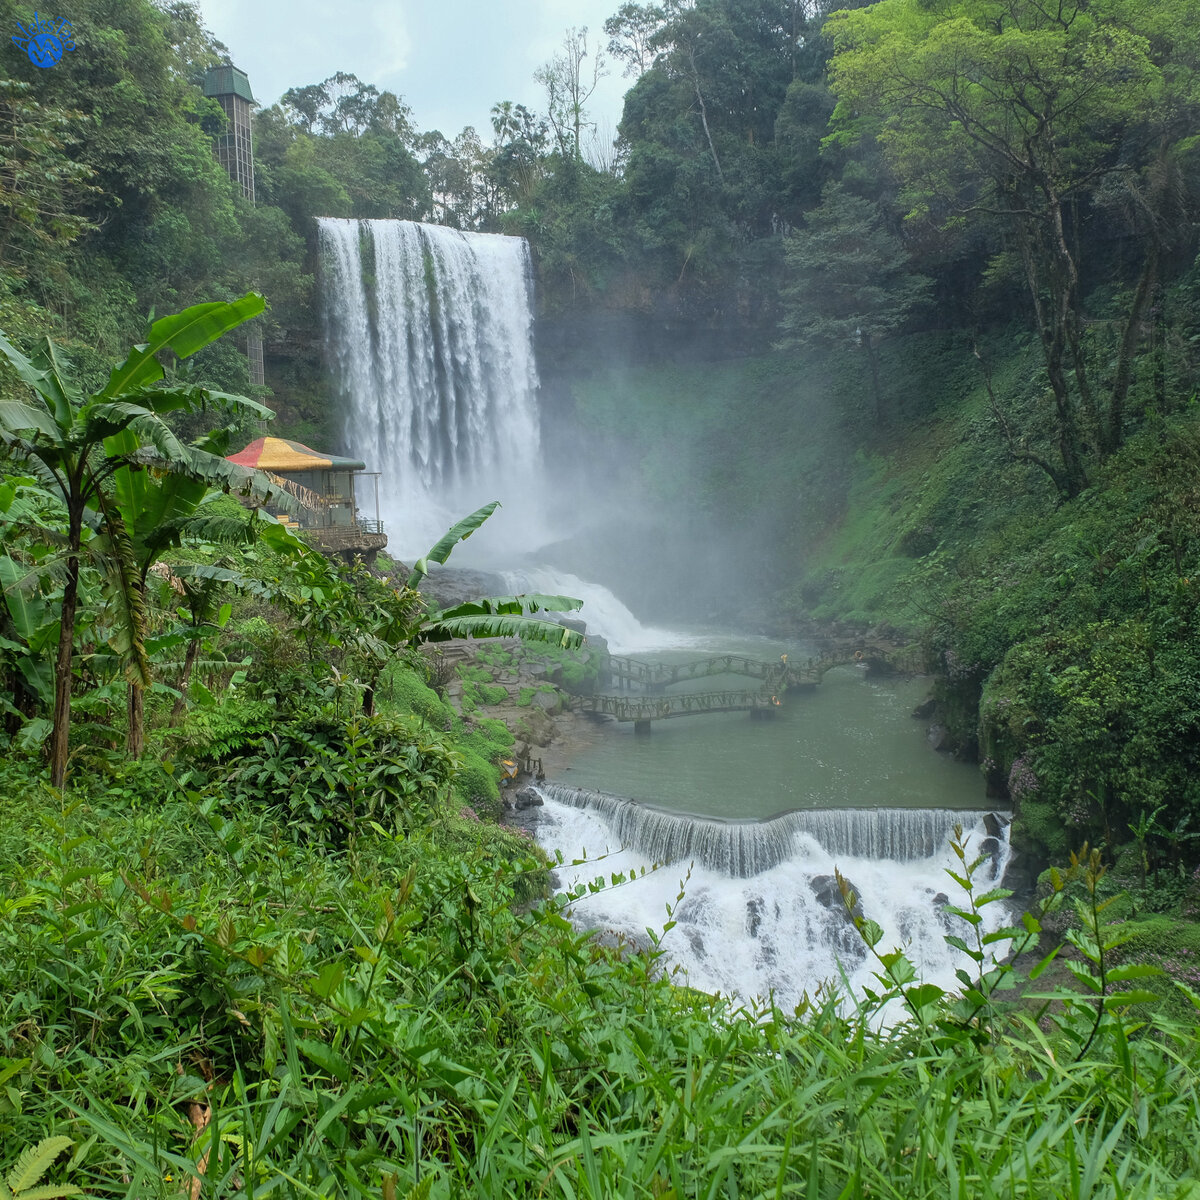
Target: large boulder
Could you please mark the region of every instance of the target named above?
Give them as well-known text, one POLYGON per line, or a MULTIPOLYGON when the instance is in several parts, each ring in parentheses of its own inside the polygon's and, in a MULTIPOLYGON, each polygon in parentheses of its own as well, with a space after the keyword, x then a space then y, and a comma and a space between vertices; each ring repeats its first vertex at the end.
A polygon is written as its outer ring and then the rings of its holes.
POLYGON ((544 806, 544 799, 536 789, 530 786, 526 786, 517 790, 513 795, 513 804, 516 811, 521 811, 531 808, 544 806))
POLYGON ((839 916, 852 925, 854 919, 862 919, 864 915, 858 890, 851 881, 847 880, 850 890, 855 895, 855 901, 852 909, 848 911, 835 876, 831 875, 817 875, 810 878, 810 887, 818 904, 839 916))
POLYGON ((420 591, 425 598, 438 608, 445 608, 492 595, 505 595, 508 590, 503 576, 489 572, 453 567, 431 565, 428 576, 420 583, 420 591))
POLYGON ((544 748, 551 744, 555 732, 554 723, 543 707, 531 705, 519 722, 515 731, 520 738, 533 746, 544 748))
POLYGON ((929 727, 927 734, 927 740, 934 750, 943 753, 949 753, 952 749, 952 739, 949 731, 944 725, 934 724, 929 727))
POLYGON ((563 710, 562 696, 556 691, 536 691, 531 700, 531 708, 535 707, 551 716, 556 715, 563 710))

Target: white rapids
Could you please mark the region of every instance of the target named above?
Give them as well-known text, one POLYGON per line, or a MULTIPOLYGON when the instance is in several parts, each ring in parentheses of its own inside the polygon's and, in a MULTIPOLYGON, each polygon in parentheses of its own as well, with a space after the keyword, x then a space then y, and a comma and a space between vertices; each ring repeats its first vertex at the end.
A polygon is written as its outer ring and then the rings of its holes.
POLYGON ((611 653, 623 655, 693 646, 700 641, 695 636, 677 631, 644 625, 608 587, 547 566, 504 572, 506 586, 513 592, 535 592, 566 595, 581 599, 584 605, 577 615, 586 623, 588 634, 604 637, 611 653))
MULTIPOLYGON (((986 855, 974 882, 979 893, 1000 885, 1009 857, 1007 815, 924 809, 854 809, 794 811, 765 822, 727 822, 651 808, 626 799, 555 784, 542 784, 536 836, 545 849, 564 858, 557 872, 563 890, 616 873, 645 875, 573 901, 572 916, 577 923, 644 945, 648 928, 660 932, 670 919, 676 923, 661 939, 665 958, 679 983, 746 1001, 772 996, 786 1011, 827 982, 855 994, 880 987, 872 975, 879 969, 849 919, 833 878, 836 867, 850 883, 866 917, 883 928, 882 951, 903 946, 922 978, 953 992, 959 988, 954 969, 973 965, 943 940, 951 932, 972 941, 967 923, 943 911, 947 904, 967 908, 965 893, 945 872, 962 869, 949 847, 953 828, 961 824, 973 855, 986 855)), ((1011 915, 1005 904, 984 906, 982 933, 1006 925, 1011 915)))

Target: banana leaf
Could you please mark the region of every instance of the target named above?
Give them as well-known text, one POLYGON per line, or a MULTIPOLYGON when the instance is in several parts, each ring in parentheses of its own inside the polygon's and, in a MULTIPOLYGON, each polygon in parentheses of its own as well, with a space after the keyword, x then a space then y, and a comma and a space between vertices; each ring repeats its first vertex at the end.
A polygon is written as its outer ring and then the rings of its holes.
POLYGON ((504 615, 471 615, 430 620, 423 624, 410 639, 410 645, 441 642, 461 638, 519 638, 526 641, 555 645, 564 649, 579 649, 584 643, 583 635, 564 626, 532 617, 504 615))
POLYGON ((526 615, 541 611, 565 612, 579 610, 582 606, 582 600, 566 596, 532 593, 510 596, 488 597, 462 603, 430 615, 430 619, 437 620, 478 615, 526 615))
POLYGON ((460 541, 464 541, 488 519, 500 505, 498 501, 492 501, 456 523, 447 532, 426 555, 414 563, 406 585, 410 589, 416 588, 421 578, 427 576, 429 563, 444 564, 454 548, 460 541))
POLYGON ((126 359, 111 371, 108 383, 96 398, 111 398, 151 384, 163 377, 163 369, 156 356, 163 350, 170 350, 180 359, 186 358, 219 338, 225 333, 262 313, 265 307, 265 299, 257 293, 249 293, 237 300, 230 302, 211 302, 192 306, 182 312, 162 318, 151 325, 146 342, 133 347, 126 359))

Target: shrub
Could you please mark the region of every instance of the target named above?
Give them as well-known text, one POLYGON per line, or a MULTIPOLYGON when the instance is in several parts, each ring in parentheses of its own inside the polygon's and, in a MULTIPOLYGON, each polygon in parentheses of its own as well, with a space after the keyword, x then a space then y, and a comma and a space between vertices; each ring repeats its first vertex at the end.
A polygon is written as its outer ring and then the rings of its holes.
POLYGON ((461 762, 441 734, 432 733, 422 724, 403 725, 383 717, 340 720, 321 714, 292 719, 246 745, 238 754, 215 760, 213 774, 230 802, 266 812, 278 820, 294 840, 341 848, 370 821, 401 833, 426 820, 446 791, 461 762))

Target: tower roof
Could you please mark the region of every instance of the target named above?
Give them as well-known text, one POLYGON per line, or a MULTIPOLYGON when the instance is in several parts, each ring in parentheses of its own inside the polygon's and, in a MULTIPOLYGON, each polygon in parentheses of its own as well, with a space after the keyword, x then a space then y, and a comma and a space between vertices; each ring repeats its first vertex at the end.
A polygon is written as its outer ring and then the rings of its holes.
POLYGON ((210 68, 206 71, 203 90, 206 97, 215 97, 232 94, 253 103, 254 99, 246 73, 230 64, 210 68))
POLYGON ((356 471, 365 469, 364 462, 344 457, 319 452, 297 441, 273 437, 262 437, 252 442, 241 451, 228 457, 229 461, 249 468, 275 472, 297 472, 319 470, 356 471))

